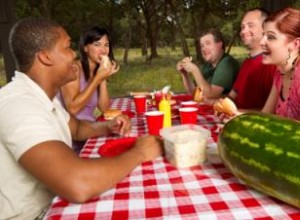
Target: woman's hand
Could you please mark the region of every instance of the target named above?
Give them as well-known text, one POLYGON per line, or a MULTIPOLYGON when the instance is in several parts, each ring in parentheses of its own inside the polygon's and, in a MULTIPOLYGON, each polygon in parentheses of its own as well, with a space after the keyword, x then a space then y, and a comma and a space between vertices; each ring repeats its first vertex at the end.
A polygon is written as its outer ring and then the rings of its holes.
POLYGON ((101 81, 108 78, 109 77, 117 72, 119 72, 118 71, 120 67, 115 61, 110 61, 108 57, 103 55, 101 59, 101 61, 99 69, 98 69, 95 77, 96 77, 101 81))
POLYGON ((120 65, 114 61, 110 62, 112 63, 111 68, 111 75, 114 74, 119 71, 120 67, 120 65))

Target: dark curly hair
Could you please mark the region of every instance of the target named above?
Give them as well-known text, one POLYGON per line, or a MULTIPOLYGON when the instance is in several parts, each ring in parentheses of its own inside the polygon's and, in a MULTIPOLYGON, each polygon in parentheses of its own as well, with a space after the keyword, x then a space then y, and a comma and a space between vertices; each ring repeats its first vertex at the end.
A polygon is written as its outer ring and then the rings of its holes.
POLYGON ((26 72, 30 69, 33 63, 34 59, 36 53, 43 50, 51 48, 55 45, 60 36, 57 30, 62 26, 55 22, 42 17, 36 18, 31 17, 20 20, 12 27, 9 37, 9 44, 11 52, 15 60, 18 71, 26 72))

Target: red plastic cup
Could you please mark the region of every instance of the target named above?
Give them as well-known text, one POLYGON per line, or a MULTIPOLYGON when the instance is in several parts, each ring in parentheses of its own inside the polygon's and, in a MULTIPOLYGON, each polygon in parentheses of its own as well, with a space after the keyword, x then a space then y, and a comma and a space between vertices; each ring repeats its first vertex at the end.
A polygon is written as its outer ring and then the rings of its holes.
POLYGON ((134 101, 136 109, 136 112, 139 113, 144 113, 146 110, 146 96, 138 95, 139 96, 134 96, 134 101))
POLYGON ((157 92, 154 94, 155 100, 155 106, 157 106, 158 107, 161 100, 162 100, 163 96, 162 92, 157 92))
POLYGON ((163 112, 157 111, 150 111, 145 113, 148 129, 148 133, 152 135, 159 135, 159 132, 160 130, 163 126, 163 119, 164 115, 163 112))
POLYGON ((197 122, 197 110, 199 109, 192 107, 183 107, 185 108, 180 108, 179 111, 180 114, 181 124, 196 124, 197 122))
POLYGON ((198 107, 198 103, 194 101, 190 100, 192 101, 185 101, 181 102, 181 107, 184 107, 182 108, 187 107, 192 107, 197 108, 198 107))

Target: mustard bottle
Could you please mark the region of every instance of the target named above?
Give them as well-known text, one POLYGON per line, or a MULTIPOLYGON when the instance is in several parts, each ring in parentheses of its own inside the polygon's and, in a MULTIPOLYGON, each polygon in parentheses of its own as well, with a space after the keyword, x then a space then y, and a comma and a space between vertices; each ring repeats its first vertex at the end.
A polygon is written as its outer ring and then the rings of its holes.
POLYGON ((171 127, 172 124, 171 119, 171 109, 170 102, 168 99, 167 101, 164 94, 163 97, 159 104, 159 111, 163 112, 164 114, 163 128, 164 127, 171 127))

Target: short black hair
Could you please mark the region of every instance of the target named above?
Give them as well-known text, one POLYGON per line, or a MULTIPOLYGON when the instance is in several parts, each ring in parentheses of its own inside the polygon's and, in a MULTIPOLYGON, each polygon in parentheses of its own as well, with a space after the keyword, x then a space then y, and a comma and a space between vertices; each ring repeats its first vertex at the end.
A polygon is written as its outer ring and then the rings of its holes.
POLYGON ((34 59, 36 53, 43 50, 48 49, 54 46, 60 36, 57 30, 61 26, 55 22, 42 17, 29 17, 18 21, 12 28, 10 32, 9 39, 9 43, 10 49, 16 63, 17 68, 19 71, 26 72, 30 69, 33 63, 34 59))

